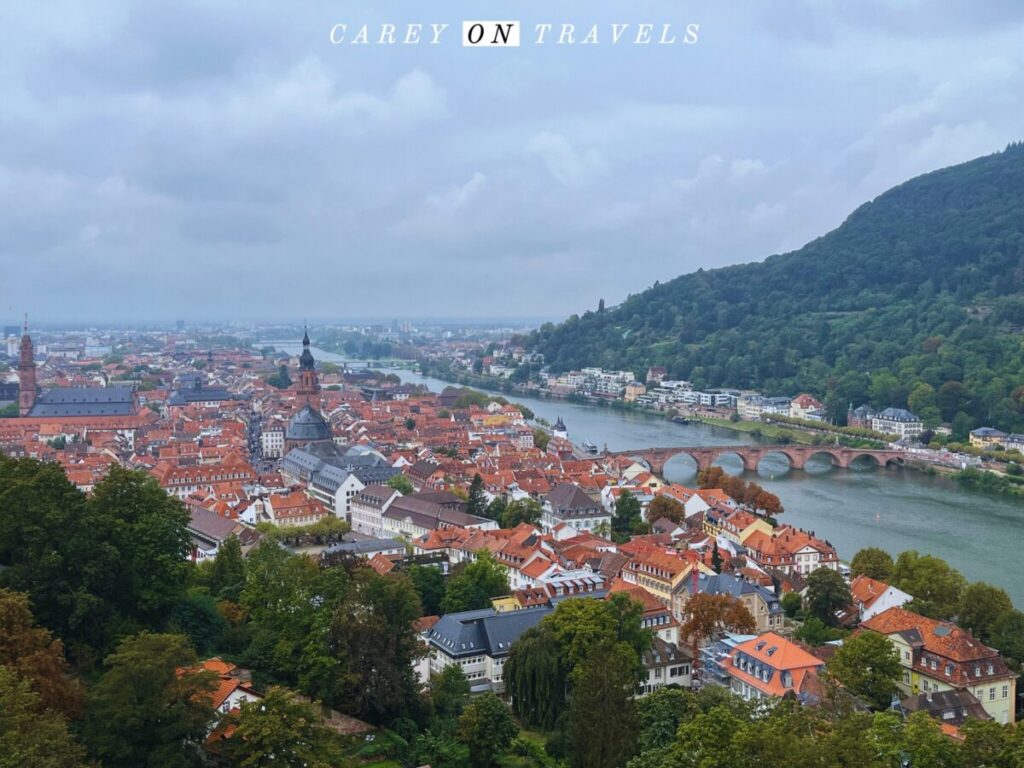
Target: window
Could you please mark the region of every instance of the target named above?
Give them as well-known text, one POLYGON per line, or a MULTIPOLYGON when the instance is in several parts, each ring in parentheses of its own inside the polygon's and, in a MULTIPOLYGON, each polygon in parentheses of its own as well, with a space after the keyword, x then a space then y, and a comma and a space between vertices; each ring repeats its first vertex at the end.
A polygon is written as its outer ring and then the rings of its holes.
POLYGON ((1009 686, 1007 685, 1003 685, 1002 688, 1002 698, 1004 699, 1008 698, 1008 694, 1009 686))
POLYGON ((989 701, 994 701, 996 697, 996 695, 995 697, 996 691, 995 687, 991 687, 989 690, 989 701))

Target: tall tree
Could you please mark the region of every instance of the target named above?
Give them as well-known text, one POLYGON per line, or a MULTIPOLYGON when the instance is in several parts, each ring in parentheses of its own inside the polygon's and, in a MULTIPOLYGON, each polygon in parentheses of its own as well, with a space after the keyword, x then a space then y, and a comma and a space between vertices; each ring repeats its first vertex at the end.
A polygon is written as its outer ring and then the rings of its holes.
POLYGON ((884 709, 890 706, 892 694, 897 691, 897 683, 902 673, 899 652, 887 636, 873 632, 862 632, 848 638, 828 662, 828 671, 851 693, 867 702, 876 709, 884 709))
POLYGON ((622 492, 615 503, 615 513, 612 519, 612 531, 621 536, 631 534, 636 526, 642 522, 641 507, 639 500, 627 490, 622 492))
POLYGON ((861 549, 855 554, 850 563, 852 575, 864 575, 876 580, 887 582, 892 576, 895 564, 891 555, 883 549, 876 547, 867 547, 861 549))
POLYGON ((434 708, 435 716, 442 719, 450 719, 459 718, 470 698, 470 688, 468 680, 459 665, 449 664, 442 671, 431 676, 429 684, 430 694, 434 708))
POLYGON ((853 602, 849 587, 845 580, 839 572, 828 568, 819 568, 807 576, 807 590, 805 602, 805 609, 808 615, 818 618, 826 625, 832 627, 837 625, 837 612, 849 606, 853 602))
POLYGON ((221 742, 221 752, 230 764, 242 768, 328 768, 339 763, 339 750, 333 746, 333 734, 322 725, 323 717, 315 705, 297 699, 294 692, 278 687, 271 687, 263 698, 242 703, 238 715, 232 715, 229 722, 234 727, 230 737, 221 742))
POLYGON ((403 495, 407 495, 414 492, 414 488, 411 482, 407 476, 403 474, 396 474, 387 480, 387 485, 403 495))
POLYGON ((348 666, 343 704, 344 709, 374 723, 384 723, 413 714, 418 704, 418 688, 413 669, 414 662, 424 651, 412 624, 422 614, 418 595, 410 579, 403 574, 380 575, 368 567, 359 567, 353 574, 344 600, 337 605, 330 624, 329 646, 348 666))
POLYGON ((1003 654, 1015 660, 1019 664, 1024 663, 1024 612, 1015 609, 1001 614, 994 623, 991 634, 991 644, 1003 654))
POLYGON ((505 686, 512 701, 512 710, 526 726, 548 731, 554 728, 565 704, 565 671, 554 634, 549 628, 534 627, 523 633, 513 644, 504 670, 505 686))
POLYGON ((489 551, 482 550, 474 561, 464 566, 461 570, 450 577, 446 593, 441 604, 441 610, 445 613, 459 612, 489 607, 491 598, 509 594, 507 569, 493 558, 489 551))
POLYGON ((549 629, 533 627, 522 634, 513 644, 504 668, 504 675, 513 710, 525 725, 547 731, 553 730, 564 708, 566 684, 566 672, 554 634, 549 629))
POLYGON ((60 467, 27 460, 11 462, 5 459, 0 464, 0 562, 11 567, 1 576, 4 584, 30 594, 37 618, 64 640, 69 653, 81 664, 91 664, 119 637, 137 628, 159 627, 184 594, 190 566, 186 557, 189 548, 188 515, 180 501, 167 495, 150 475, 113 466, 88 500, 64 478, 60 467))
POLYGON ((961 597, 966 584, 964 577, 940 558, 928 555, 920 555, 917 551, 909 550, 900 554, 897 558, 891 581, 892 585, 910 594, 914 598, 909 607, 916 612, 931 618, 947 620, 953 618, 957 613, 961 604, 961 597))
POLYGON ((1005 590, 982 582, 975 582, 966 587, 961 598, 961 604, 958 615, 958 623, 973 632, 975 636, 986 643, 991 643, 995 626, 1000 616, 1013 609, 1012 601, 1005 590))
POLYGON ((467 503, 467 513, 482 517, 487 506, 488 502, 485 492, 483 479, 479 473, 475 473, 468 490, 467 503))
POLYGON ((215 715, 211 695, 216 686, 215 678, 208 672, 196 671, 197 657, 183 636, 142 633, 122 640, 115 651, 104 662, 107 669, 88 695, 83 734, 91 755, 108 768, 176 768, 202 765, 201 743, 215 715))
POLYGON ((530 498, 523 498, 508 503, 500 519, 501 528, 513 528, 522 523, 536 525, 540 521, 543 511, 541 504, 537 500, 530 498))
POLYGON ((430 566, 413 565, 405 569, 419 595, 422 609, 424 615, 436 615, 440 613, 440 606, 445 594, 445 586, 444 577, 439 568, 430 566))
POLYGON ((606 640, 591 650, 587 657, 573 672, 573 691, 569 708, 570 765, 574 768, 620 768, 636 751, 638 730, 634 700, 637 685, 636 666, 637 662, 636 651, 627 643, 614 643, 606 640))
POLYGON ((214 597, 230 600, 234 602, 238 601, 245 583, 245 568, 240 543, 236 536, 230 536, 220 547, 214 559, 210 573, 210 592, 214 597))
POLYGON ((61 641, 54 638, 48 630, 35 625, 27 595, 0 588, 0 667, 5 667, 28 682, 44 708, 52 709, 72 719, 79 714, 82 701, 82 692, 77 680, 70 675, 61 641))
POLYGON ((77 743, 68 728, 68 723, 61 714, 45 705, 29 680, 21 677, 6 665, 0 665, 0 768, 86 768, 85 749, 77 743))
POLYGON ((496 764, 497 757, 508 748, 518 731, 508 707, 493 693, 487 692, 477 698, 465 710, 459 719, 458 726, 459 739, 469 747, 470 764, 476 768, 489 768, 496 764))

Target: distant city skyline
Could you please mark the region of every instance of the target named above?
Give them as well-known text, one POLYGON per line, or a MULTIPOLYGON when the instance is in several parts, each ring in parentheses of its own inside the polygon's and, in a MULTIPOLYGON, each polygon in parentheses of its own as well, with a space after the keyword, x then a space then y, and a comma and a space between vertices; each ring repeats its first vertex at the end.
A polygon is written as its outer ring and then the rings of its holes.
POLYGON ((757 260, 798 247, 834 228, 859 205, 912 176, 996 151, 1024 137, 1024 6, 1017 2, 792 2, 594 2, 456 1, 426 10, 409 2, 217 3, 7 3, 0 11, 6 41, 0 48, 0 315, 10 325, 27 312, 42 325, 81 323, 377 318, 559 319, 607 304, 689 271, 757 260), (335 24, 447 22, 478 18, 560 24, 700 24, 699 43, 673 46, 540 46, 472 51, 458 45, 332 46, 329 32, 335 24))

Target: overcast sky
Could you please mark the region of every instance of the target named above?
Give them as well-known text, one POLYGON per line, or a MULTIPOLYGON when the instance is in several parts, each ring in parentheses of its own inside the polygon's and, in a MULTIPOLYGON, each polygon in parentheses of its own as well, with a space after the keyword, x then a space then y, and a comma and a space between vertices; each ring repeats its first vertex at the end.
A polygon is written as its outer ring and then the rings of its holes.
POLYGON ((243 318, 564 317, 695 269, 754 260, 792 249, 838 225, 854 207, 913 175, 993 152, 1024 136, 1024 2, 826 2, 685 2, 512 0, 196 2, 13 2, 0 5, 0 308, 6 321, 27 311, 40 322, 243 318), (449 22, 448 36, 439 46, 331 46, 331 26, 449 22), (527 27, 520 49, 462 49, 456 36, 462 19, 518 19, 527 27), (697 45, 610 45, 610 23, 700 24, 697 45), (532 45, 534 23, 601 24, 597 46, 532 45))

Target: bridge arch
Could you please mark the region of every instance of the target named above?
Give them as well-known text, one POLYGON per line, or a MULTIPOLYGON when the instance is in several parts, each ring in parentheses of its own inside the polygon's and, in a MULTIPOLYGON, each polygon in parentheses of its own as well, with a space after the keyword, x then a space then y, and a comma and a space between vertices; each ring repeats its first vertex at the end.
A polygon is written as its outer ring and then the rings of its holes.
POLYGON ((826 447, 815 447, 811 450, 806 451, 805 456, 805 463, 813 458, 820 457, 827 457, 831 468, 843 468, 848 466, 848 460, 841 451, 826 447))
POLYGON ((776 446, 766 446, 750 450, 750 466, 745 465, 745 469, 755 472, 759 470, 761 462, 766 458, 770 456, 779 457, 785 461, 787 471, 802 468, 804 463, 802 457, 789 450, 783 445, 776 446))

